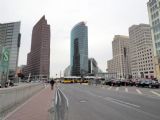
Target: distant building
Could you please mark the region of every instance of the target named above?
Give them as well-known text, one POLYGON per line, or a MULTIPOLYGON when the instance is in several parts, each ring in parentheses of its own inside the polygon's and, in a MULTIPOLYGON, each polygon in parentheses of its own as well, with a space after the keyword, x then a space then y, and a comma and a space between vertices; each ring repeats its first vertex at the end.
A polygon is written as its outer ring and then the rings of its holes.
MULTIPOLYGON (((20 29, 20 22, 10 22, 12 23, 7 23, 1 24, 0 22, 0 54, 2 54, 2 51, 5 47, 5 49, 9 50, 9 62, 8 62, 9 64, 7 72, 8 76, 7 75, 8 79, 13 80, 15 78, 17 67, 19 54, 20 42, 21 38, 20 29)), ((3 71, 4 74, 2 66, 0 66, 0 79, 3 71)), ((0 64, 2 64, 1 61, 0 64)))
POLYGON ((112 43, 113 58, 107 62, 108 70, 108 74, 114 75, 115 76, 119 79, 122 79, 129 78, 130 74, 129 56, 129 37, 127 36, 119 35, 115 35, 114 39, 112 43))
POLYGON ((109 60, 107 62, 107 69, 108 67, 107 72, 110 73, 114 73, 115 72, 114 63, 113 59, 109 60))
POLYGON ((160 0, 149 0, 148 4, 147 2, 148 12, 149 18, 151 29, 152 38, 154 51, 154 55, 155 61, 154 60, 155 68, 156 76, 159 80, 160 78, 160 0))
POLYGON ((135 78, 153 78, 155 77, 154 66, 153 46, 152 41, 150 27, 148 24, 142 24, 138 25, 134 25, 129 28, 129 34, 130 52, 130 59, 131 67, 132 77, 135 78))
POLYGON ((99 70, 96 60, 94 58, 90 58, 88 61, 88 73, 92 75, 94 75, 98 73, 98 68, 99 70))
POLYGON ((81 23, 76 24, 73 28, 71 32, 71 54, 70 58, 71 74, 73 76, 81 76, 79 75, 88 73, 88 28, 84 22, 79 22, 81 23))
POLYGON ((24 74, 25 73, 24 68, 25 70, 26 65, 22 65, 17 68, 17 73, 21 73, 24 74))
POLYGON ((31 75, 33 79, 48 79, 50 75, 50 25, 47 24, 47 19, 46 21, 45 16, 43 16, 37 23, 34 27, 32 32, 32 36, 31 49, 30 53, 28 53, 27 60, 27 71, 28 75, 31 75))
POLYGON ((70 64, 64 71, 64 77, 70 76, 71 74, 70 75, 71 69, 70 64))

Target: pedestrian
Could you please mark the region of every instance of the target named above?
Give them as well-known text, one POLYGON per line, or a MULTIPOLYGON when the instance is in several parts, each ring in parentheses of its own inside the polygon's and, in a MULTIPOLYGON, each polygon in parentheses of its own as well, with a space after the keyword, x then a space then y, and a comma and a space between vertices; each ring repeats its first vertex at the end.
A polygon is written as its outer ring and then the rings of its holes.
POLYGON ((54 84, 55 82, 52 78, 50 82, 51 88, 51 90, 53 90, 54 84))

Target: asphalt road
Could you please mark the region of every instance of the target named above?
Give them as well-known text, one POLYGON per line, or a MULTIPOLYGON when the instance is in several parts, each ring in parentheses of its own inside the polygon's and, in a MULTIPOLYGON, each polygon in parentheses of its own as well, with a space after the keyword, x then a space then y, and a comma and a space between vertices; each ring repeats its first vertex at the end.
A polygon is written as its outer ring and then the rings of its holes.
POLYGON ((140 92, 136 90, 139 94, 135 94, 131 92, 128 92, 125 87, 125 92, 123 92, 119 91, 119 88, 115 88, 114 90, 110 90, 109 88, 100 87, 88 85, 70 84, 63 84, 59 86, 61 89, 67 97, 69 101, 69 119, 67 120, 160 120, 160 96, 157 95, 153 96, 145 94, 144 95, 140 93, 140 92))

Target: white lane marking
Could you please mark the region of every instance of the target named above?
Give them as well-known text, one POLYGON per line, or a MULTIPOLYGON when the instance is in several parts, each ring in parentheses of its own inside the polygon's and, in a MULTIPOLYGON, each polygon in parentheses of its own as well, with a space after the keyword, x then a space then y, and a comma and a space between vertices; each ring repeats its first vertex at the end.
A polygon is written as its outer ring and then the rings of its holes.
POLYGON ((136 107, 139 108, 140 106, 127 102, 120 100, 109 97, 105 97, 104 99, 108 101, 116 103, 125 107, 132 108, 136 107))
POLYGON ((160 94, 154 91, 149 91, 152 93, 158 96, 159 98, 160 96, 160 94))
MULTIPOLYGON (((93 93, 89 91, 87 93, 93 96, 98 96, 93 93)), ((84 92, 83 90, 82 92, 84 92)))
POLYGON ((109 87, 108 90, 109 90, 113 87, 109 87))
POLYGON ((134 104, 124 101, 113 98, 111 98, 112 100, 126 104, 132 106, 137 107, 141 107, 139 106, 134 104))
MULTIPOLYGON (((105 98, 101 96, 98 96, 94 94, 94 96, 98 97, 110 102, 115 103, 124 107, 125 107, 136 110, 138 112, 144 114, 148 116, 156 119, 159 120, 159 116, 154 115, 150 113, 144 111, 138 108, 127 105, 120 103, 110 99, 105 98)), ((83 91, 81 91, 87 93, 89 92, 83 91)), ((80 89, 79 89, 80 91, 82 90, 80 89)), ((92 92, 92 94, 93 94, 93 93, 92 92)), ((156 98, 157 98, 157 97, 156 96, 156 98)))
POLYGON ((116 87, 116 91, 120 90, 119 89, 119 87, 116 87))
POLYGON ((105 98, 104 99, 110 102, 115 103, 128 108, 134 108, 130 106, 122 103, 120 103, 111 99, 105 98))
POLYGON ((138 89, 135 90, 140 94, 144 94, 138 89))
POLYGON ((128 88, 125 88, 125 92, 128 92, 128 88))

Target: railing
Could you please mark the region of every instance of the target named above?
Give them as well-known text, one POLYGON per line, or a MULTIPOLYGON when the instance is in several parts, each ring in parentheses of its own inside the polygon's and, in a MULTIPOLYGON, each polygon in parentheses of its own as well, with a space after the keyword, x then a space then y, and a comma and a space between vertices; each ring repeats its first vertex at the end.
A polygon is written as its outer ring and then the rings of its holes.
POLYGON ((53 104, 52 108, 50 110, 50 120, 68 120, 68 109, 69 105, 68 100, 67 98, 64 94, 60 89, 61 88, 57 88, 55 92, 53 104))
POLYGON ((36 83, 32 84, 29 84, 15 87, 11 88, 5 88, 0 90, 0 120, 9 112, 10 112, 14 109, 20 104, 24 102, 24 101, 28 99, 33 95, 39 91, 43 88, 44 88, 44 85, 40 83, 36 83))

